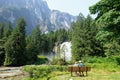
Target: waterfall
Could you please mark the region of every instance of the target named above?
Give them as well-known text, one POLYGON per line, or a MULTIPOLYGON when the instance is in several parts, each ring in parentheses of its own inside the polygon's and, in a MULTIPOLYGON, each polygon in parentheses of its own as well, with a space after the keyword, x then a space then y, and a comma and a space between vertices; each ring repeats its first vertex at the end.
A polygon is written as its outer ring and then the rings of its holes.
POLYGON ((61 58, 65 60, 66 61, 70 61, 72 56, 71 51, 71 42, 64 42, 61 44, 56 43, 55 48, 54 46, 53 52, 52 52, 48 55, 47 55, 49 60, 51 61, 53 57, 54 59, 56 57, 57 58, 61 58))
POLYGON ((61 58, 65 59, 66 61, 70 61, 72 56, 71 51, 71 42, 62 42, 64 43, 60 44, 60 54, 61 58))

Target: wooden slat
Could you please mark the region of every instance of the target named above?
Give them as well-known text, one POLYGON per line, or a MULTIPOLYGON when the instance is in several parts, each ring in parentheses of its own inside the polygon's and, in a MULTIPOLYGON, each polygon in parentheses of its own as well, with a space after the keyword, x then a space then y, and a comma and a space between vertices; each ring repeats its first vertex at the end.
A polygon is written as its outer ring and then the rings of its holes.
POLYGON ((86 72, 86 77, 88 75, 87 72, 91 70, 91 67, 84 66, 84 67, 71 66, 69 66, 68 69, 69 72, 71 72, 71 76, 72 76, 72 72, 83 72, 81 73, 86 72))

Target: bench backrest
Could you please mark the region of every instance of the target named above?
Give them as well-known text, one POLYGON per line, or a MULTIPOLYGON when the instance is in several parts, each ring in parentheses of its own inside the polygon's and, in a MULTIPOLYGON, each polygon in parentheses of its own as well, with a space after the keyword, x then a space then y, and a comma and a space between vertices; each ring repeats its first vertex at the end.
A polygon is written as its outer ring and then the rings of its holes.
POLYGON ((76 72, 77 71, 86 71, 84 72, 89 71, 91 70, 91 67, 84 66, 84 67, 71 66, 69 66, 68 69, 68 71, 76 72))

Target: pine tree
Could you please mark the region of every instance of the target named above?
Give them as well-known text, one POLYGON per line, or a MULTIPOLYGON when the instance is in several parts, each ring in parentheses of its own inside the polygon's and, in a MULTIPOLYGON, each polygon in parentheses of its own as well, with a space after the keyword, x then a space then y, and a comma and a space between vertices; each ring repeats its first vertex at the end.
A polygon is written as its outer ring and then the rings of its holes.
POLYGON ((78 19, 76 22, 73 22, 72 27, 72 58, 75 62, 76 61, 80 60, 85 53, 85 48, 84 50, 85 44, 85 38, 84 40, 85 37, 84 32, 85 34, 84 27, 84 23, 85 19, 84 16, 80 15, 79 14, 78 19))
POLYGON ((4 38, 3 37, 4 29, 4 23, 2 21, 0 24, 0 39, 4 38))
POLYGON ((8 38, 9 36, 10 34, 11 36, 12 30, 12 26, 10 21, 5 28, 4 33, 4 37, 8 38))
POLYGON ((90 15, 88 15, 85 21, 86 33, 87 37, 86 35, 87 40, 86 38, 87 44, 86 45, 90 44, 89 45, 88 47, 87 45, 88 49, 87 55, 94 56, 105 56, 104 51, 103 45, 101 44, 100 43, 96 38, 96 34, 98 33, 98 29, 95 24, 94 20, 92 19, 90 15))
POLYGON ((80 15, 78 16, 78 20, 72 24, 72 31, 71 29, 72 33, 72 56, 74 61, 77 61, 83 58, 83 57, 91 55, 92 56, 99 56, 104 55, 104 51, 102 50, 102 46, 98 43, 95 37, 96 37, 97 29, 95 25, 93 24, 93 20, 88 14, 87 18, 84 18, 84 16, 80 15))
POLYGON ((39 28, 39 26, 37 26, 33 31, 31 36, 32 44, 35 45, 36 49, 36 52, 38 55, 41 50, 40 47, 41 49, 40 43, 41 45, 41 32, 39 28))
POLYGON ((37 55, 40 53, 41 49, 41 33, 39 27, 37 26, 33 31, 31 35, 27 37, 27 47, 26 45, 27 53, 27 59, 29 60, 29 64, 32 63, 34 63, 37 59, 37 55))
POLYGON ((13 30, 12 34, 8 40, 5 45, 5 49, 6 53, 5 56, 5 60, 4 65, 7 66, 18 66, 26 64, 25 63, 25 58, 26 60, 25 55, 26 48, 25 50, 26 43, 25 40, 25 28, 26 24, 23 18, 19 18, 17 21, 14 31, 13 30))
POLYGON ((55 32, 56 34, 55 33, 57 40, 58 43, 60 43, 64 42, 68 40, 68 34, 66 30, 64 29, 59 29, 55 32))
POLYGON ((4 35, 3 36, 4 30, 4 23, 2 21, 0 24, 0 65, 3 65, 4 59, 5 54, 4 45, 5 40, 3 39, 4 35))
POLYGON ((5 40, 1 39, 0 40, 0 66, 3 65, 5 56, 5 52, 4 47, 5 40))
POLYGON ((52 43, 50 39, 46 34, 42 34, 41 37, 41 49, 42 53, 48 53, 49 52, 51 48, 50 45, 52 45, 52 43))

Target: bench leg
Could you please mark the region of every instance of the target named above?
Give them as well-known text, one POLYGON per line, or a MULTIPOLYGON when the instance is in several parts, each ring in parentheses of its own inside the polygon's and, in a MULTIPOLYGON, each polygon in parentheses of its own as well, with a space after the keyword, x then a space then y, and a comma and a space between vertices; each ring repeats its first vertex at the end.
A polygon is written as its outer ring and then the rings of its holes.
POLYGON ((86 76, 88 76, 87 70, 86 72, 86 76))
POLYGON ((72 70, 71 72, 71 77, 72 75, 72 70))
POLYGON ((84 76, 84 74, 81 70, 79 73, 79 76, 84 76))
POLYGON ((80 76, 80 72, 75 72, 76 76, 80 76))
POLYGON ((82 76, 84 76, 84 72, 82 72, 82 76))

